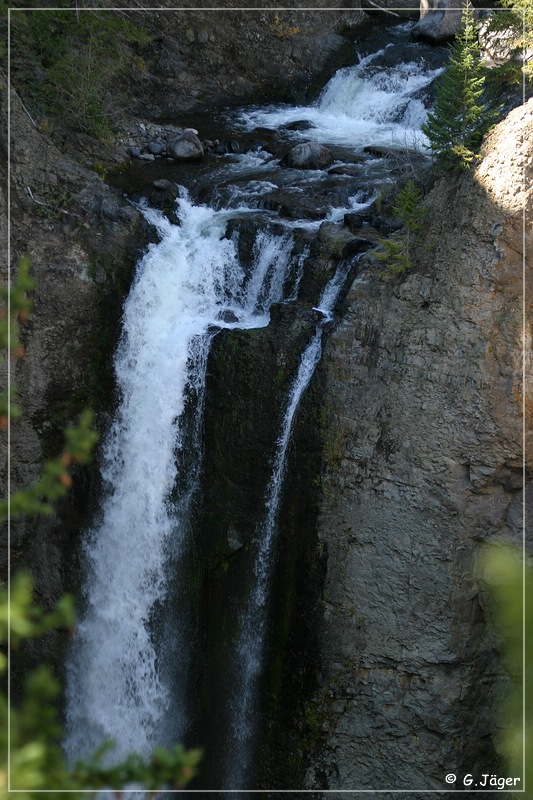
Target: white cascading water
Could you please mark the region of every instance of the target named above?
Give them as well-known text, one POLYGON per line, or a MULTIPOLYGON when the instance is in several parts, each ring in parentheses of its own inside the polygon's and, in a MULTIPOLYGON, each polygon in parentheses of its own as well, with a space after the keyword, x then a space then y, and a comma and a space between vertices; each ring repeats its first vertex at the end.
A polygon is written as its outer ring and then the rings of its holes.
MULTIPOLYGON (((179 206, 180 226, 173 225, 156 211, 145 210, 148 219, 156 225, 162 238, 142 259, 124 311, 123 334, 114 365, 121 399, 115 420, 105 442, 103 476, 107 489, 99 521, 90 533, 86 546, 88 572, 85 588, 86 607, 78 625, 68 669, 66 753, 72 761, 87 756, 107 739, 116 742, 109 761, 119 760, 131 752, 148 753, 165 738, 162 721, 169 703, 169 688, 161 678, 151 627, 153 611, 166 594, 165 567, 170 552, 179 549, 183 528, 170 495, 176 482, 176 454, 181 449, 182 417, 189 387, 197 392, 205 380, 205 367, 211 326, 258 327, 268 323, 268 305, 281 299, 291 255, 292 238, 261 233, 256 242, 250 280, 246 280, 233 241, 223 237, 230 214, 193 204, 184 196, 179 206), (239 322, 225 324, 219 320, 228 311, 239 322)), ((182 720, 172 720, 177 736, 186 729, 185 707, 182 720)), ((177 645, 177 659, 187 650, 184 640, 177 645)))
POLYGON ((266 495, 264 522, 259 532, 258 550, 254 568, 254 584, 241 620, 241 630, 236 650, 235 667, 235 680, 232 690, 232 725, 228 738, 229 752, 226 760, 229 766, 226 782, 227 788, 244 788, 253 752, 253 739, 257 727, 256 706, 258 682, 261 675, 267 634, 270 587, 275 566, 274 552, 278 525, 278 519, 287 464, 288 449, 296 413, 321 357, 323 331, 327 322, 331 320, 333 311, 351 268, 351 263, 343 262, 324 290, 317 309, 323 316, 302 355, 297 373, 290 390, 283 418, 271 477, 266 495))
POLYGON ((427 141, 420 129, 427 116, 424 104, 416 95, 441 73, 442 69, 430 69, 422 63, 412 61, 381 69, 372 68, 372 63, 385 52, 385 48, 361 59, 357 65, 339 70, 328 83, 315 103, 309 106, 294 107, 280 106, 241 112, 239 121, 244 128, 267 127, 275 130, 292 123, 306 121, 312 124, 312 129, 292 133, 296 138, 346 146, 355 149, 367 145, 393 146, 417 150, 423 148, 427 141))
MULTIPOLYGON (((123 333, 115 363, 121 403, 105 443, 103 475, 106 490, 99 518, 87 537, 85 603, 68 666, 66 752, 71 761, 90 755, 104 740, 113 739, 117 746, 107 759, 116 762, 132 751, 147 755, 156 744, 167 741, 166 719, 172 691, 182 696, 173 699, 172 737, 181 738, 187 727, 186 691, 167 681, 154 634, 154 617, 166 597, 168 559, 175 558, 187 534, 186 515, 187 498, 176 497, 177 465, 185 463, 182 451, 189 449, 183 411, 192 397, 202 398, 212 326, 250 328, 268 325, 270 303, 296 299, 306 253, 293 257, 292 228, 317 229, 323 220, 278 220, 287 228, 284 236, 259 231, 246 272, 239 262, 236 243, 224 236, 228 220, 257 209, 263 194, 291 179, 295 172, 280 169, 278 161, 249 155, 233 157, 215 178, 221 189, 212 202, 227 208, 219 210, 191 203, 185 195, 179 201, 180 226, 171 225, 159 212, 145 209, 146 216, 158 229, 162 240, 151 247, 140 263, 124 312, 123 333)), ((418 93, 441 72, 415 61, 379 70, 374 62, 384 49, 335 74, 313 106, 295 108, 277 107, 240 112, 239 125, 249 130, 261 126, 275 129, 304 119, 312 124, 308 130, 291 132, 290 136, 358 149, 366 145, 391 145, 419 149, 425 144, 420 128, 427 115, 418 93)), ((252 589, 242 616, 240 637, 235 646, 235 684, 227 689, 232 719, 228 736, 228 772, 220 779, 228 789, 243 789, 251 771, 258 689, 267 637, 269 597, 274 559, 277 523, 291 432, 298 407, 321 356, 323 331, 348 274, 344 267, 325 289, 319 305, 324 315, 304 352, 286 404, 271 480, 267 489, 252 589)), ((188 631, 172 629, 178 672, 188 673, 188 631)), ((371 201, 371 189, 348 200, 351 211, 365 208, 371 201)), ((299 180, 302 189, 327 177, 324 172, 309 170, 299 180)), ((347 208, 331 207, 326 219, 340 222, 347 208)))

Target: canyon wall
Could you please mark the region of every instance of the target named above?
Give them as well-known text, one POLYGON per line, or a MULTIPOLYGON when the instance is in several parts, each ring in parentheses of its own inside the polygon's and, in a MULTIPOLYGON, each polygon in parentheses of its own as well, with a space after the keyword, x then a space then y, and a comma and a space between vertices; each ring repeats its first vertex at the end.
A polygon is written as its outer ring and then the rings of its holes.
MULTIPOLYGON (((323 664, 322 685, 307 708, 317 736, 317 757, 308 774, 308 787, 355 789, 441 789, 446 772, 494 772, 497 766, 491 737, 498 724, 498 692, 502 685, 488 614, 486 587, 477 572, 484 542, 521 541, 523 492, 531 509, 532 487, 522 481, 522 343, 526 349, 526 374, 531 381, 531 274, 526 257, 531 253, 533 102, 514 111, 486 138, 480 163, 474 171, 439 180, 424 203, 429 211, 414 270, 398 281, 379 280, 380 266, 372 262, 351 286, 342 320, 327 344, 321 374, 327 404, 323 431, 324 459, 318 545, 327 556, 320 639, 323 664), (526 278, 526 305, 523 319, 523 265, 526 278)), ((526 474, 531 478, 531 407, 528 399, 525 430, 528 444, 526 474)))
MULTIPOLYGON (((285 558, 280 575, 279 616, 286 626, 271 665, 272 682, 285 674, 271 719, 287 719, 276 747, 291 780, 307 762, 306 787, 317 789, 440 789, 446 771, 493 771, 496 763, 492 740, 498 689, 504 681, 495 653, 487 590, 476 571, 482 543, 503 538, 519 542, 522 531, 522 341, 530 342, 530 332, 522 330, 523 206, 531 213, 532 103, 514 111, 487 137, 481 162, 472 173, 440 179, 426 200, 428 215, 414 270, 399 279, 385 280, 371 257, 360 267, 297 425, 291 467, 292 491, 283 512, 285 558), (300 733, 302 745, 296 765, 288 763, 300 733), (314 509, 299 505, 298 495, 309 505, 320 500, 317 532, 314 509), (282 704, 295 686, 300 695, 294 705, 282 704), (323 469, 318 473, 317 435, 321 438, 323 469), (302 713, 297 726, 290 715, 302 713)), ((150 237, 138 211, 99 178, 92 160, 99 151, 111 160, 123 159, 123 152, 66 131, 64 147, 38 129, 12 96, 12 268, 29 251, 36 280, 33 317, 22 333, 27 355, 15 369, 24 415, 12 428, 11 473, 14 489, 38 476, 42 459, 61 450, 63 430, 87 404, 96 408, 99 430, 104 431, 114 404, 111 358, 118 335, 122 303, 139 249, 150 237)), ((208 103, 280 96, 303 99, 342 56, 337 13, 329 12, 328 23, 268 14, 242 26, 189 10, 172 31, 163 12, 151 23, 156 40, 146 73, 132 76, 129 99, 135 120, 206 109, 208 103), (279 58, 255 62, 255 42, 272 44, 279 58), (237 71, 231 59, 237 51, 242 59, 237 71)), ((97 484, 96 469, 76 474, 73 492, 52 517, 12 525, 12 567, 31 567, 40 601, 47 606, 79 582, 79 532, 97 484)), ((247 347, 245 334, 233 334, 234 358, 251 365, 264 346, 280 380, 263 402, 280 395, 288 380, 267 333, 256 350, 247 347)), ((234 544, 220 536, 211 554, 215 604, 228 595, 224 570, 237 570, 240 556, 231 560, 234 544)), ((228 389, 211 402, 212 414, 228 427, 242 420, 241 408, 213 360, 212 384, 228 389)), ((62 664, 61 643, 52 637, 34 656, 62 664)), ((272 749, 263 773, 271 778, 277 766, 272 749)), ((254 426, 238 430, 244 442, 253 438, 254 426)), ((1 144, 8 150, 4 107, 1 144)), ((263 372, 255 376, 255 392, 260 395, 263 372)), ((531 319, 531 295, 528 283, 526 318, 531 319)), ((278 309, 281 334, 289 328, 278 309)), ((252 508, 259 501, 253 493, 246 500, 252 508)))

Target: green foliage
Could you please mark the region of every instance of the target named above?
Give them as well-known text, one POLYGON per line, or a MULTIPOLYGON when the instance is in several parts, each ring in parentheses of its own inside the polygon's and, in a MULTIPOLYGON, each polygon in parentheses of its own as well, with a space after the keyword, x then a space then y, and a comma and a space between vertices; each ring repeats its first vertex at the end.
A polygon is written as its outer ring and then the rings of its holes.
MULTIPOLYGON (((0 287, 0 296, 4 304, 0 318, 0 349, 4 352, 7 348, 13 361, 25 354, 19 338, 18 322, 25 323, 28 318, 32 303, 28 297, 28 292, 32 290, 35 281, 29 276, 30 260, 26 257, 21 260, 17 277, 9 291, 7 287, 0 287)), ((13 403, 16 396, 16 387, 12 384, 9 389, 3 390, 0 394, 0 429, 7 429, 9 404, 11 400, 11 418, 15 419, 20 415, 20 411, 13 403)))
POLYGON ((279 16, 275 14, 269 26, 270 30, 279 38, 283 40, 291 38, 300 33, 300 28, 296 26, 291 26, 281 20, 279 16))
POLYGON ((381 251, 374 253, 376 259, 385 263, 390 274, 398 274, 412 268, 412 250, 418 239, 427 212, 422 205, 422 193, 410 178, 396 197, 392 209, 393 215, 403 223, 403 228, 399 236, 379 239, 381 251))
POLYGON ((405 185, 395 198, 392 209, 394 216, 404 223, 407 229, 407 235, 416 236, 420 231, 427 213, 422 206, 422 193, 411 178, 405 185))
POLYGON ((505 727, 499 745, 499 749, 508 766, 508 775, 521 776, 525 762, 524 784, 519 788, 530 790, 533 786, 533 639, 531 632, 533 621, 533 569, 530 564, 524 566, 521 555, 510 546, 489 546, 482 557, 481 576, 493 593, 496 628, 503 644, 503 660, 513 682, 502 710, 505 727))
MULTIPOLYGON (((502 6, 510 10, 508 14, 498 13, 493 15, 491 21, 491 29, 498 31, 504 26, 514 34, 513 46, 527 55, 521 70, 515 70, 521 77, 522 71, 528 81, 533 79, 533 58, 529 55, 533 49, 533 0, 500 0, 502 6)), ((508 68, 508 72, 512 72, 515 64, 511 63, 508 68)))
POLYGON ((495 123, 499 109, 484 100, 486 74, 481 62, 481 53, 475 24, 473 7, 468 1, 463 10, 461 27, 451 47, 451 55, 447 66, 437 85, 434 111, 428 115, 428 120, 421 128, 429 140, 431 150, 442 167, 454 169, 467 169, 476 159, 476 152, 486 131, 495 123))
POLYGON ((43 200, 38 202, 36 213, 43 218, 51 220, 59 220, 66 213, 70 203, 71 197, 69 190, 63 186, 57 188, 49 189, 42 193, 43 200))
MULTIPOLYGON (((51 794, 63 790, 71 790, 74 798, 88 796, 84 790, 106 788, 119 790, 133 784, 152 791, 162 787, 181 789, 194 775, 201 754, 196 750, 187 751, 179 744, 170 749, 156 748, 148 762, 134 753, 117 766, 105 767, 101 762, 103 755, 113 746, 106 742, 88 762, 79 761, 72 770, 67 765, 59 743, 62 731, 55 705, 60 691, 59 685, 48 666, 41 666, 28 676, 25 683, 22 703, 18 709, 9 708, 7 698, 0 693, 0 795, 7 796, 8 766, 7 762, 8 742, 11 751, 10 768, 10 786, 21 800, 38 800, 41 792, 49 790, 51 794)), ((0 591, 0 642, 5 643, 8 639, 12 650, 17 648, 23 640, 34 638, 59 627, 72 628, 74 621, 73 602, 70 596, 63 597, 50 614, 46 614, 34 603, 31 578, 22 572, 11 583, 10 604, 5 590, 0 591)), ((6 671, 7 659, 0 653, 0 674, 6 671)))
MULTIPOLYGON (((65 430, 65 448, 58 458, 46 462, 41 475, 35 483, 28 488, 15 492, 11 496, 0 501, 0 521, 6 520, 9 514, 13 518, 26 514, 52 514, 51 503, 63 497, 72 484, 71 469, 75 464, 87 463, 98 434, 91 429, 92 413, 86 410, 82 415, 78 425, 65 430)), ((34 280, 29 276, 30 262, 27 257, 22 260, 15 280, 9 290, 5 287, 2 291, 3 300, 7 303, 7 311, 0 322, 0 347, 9 348, 11 357, 16 360, 24 357, 24 351, 19 336, 19 322, 25 323, 28 319, 31 308, 31 299, 27 296, 34 286, 34 280)), ((0 424, 3 428, 7 427, 9 420, 20 416, 20 411, 12 402, 16 393, 16 388, 12 384, 9 391, 4 391, 0 397, 0 424)))
MULTIPOLYGON (((412 268, 412 263, 406 237, 401 236, 385 239, 380 239, 379 243, 382 249, 374 254, 375 258, 379 261, 383 261, 391 275, 402 273, 412 268)), ((386 274, 382 277, 388 277, 386 274)))
POLYGON ((73 465, 87 463, 94 444, 98 437, 97 433, 91 429, 93 414, 87 409, 81 416, 79 423, 76 427, 70 427, 65 430, 65 446, 61 455, 57 458, 46 462, 39 478, 30 487, 13 493, 11 497, 0 501, 0 520, 6 519, 9 513, 12 519, 24 515, 43 514, 52 514, 53 508, 52 503, 64 496, 73 483, 69 468, 73 465))
POLYGON ((17 89, 30 97, 33 105, 42 112, 60 117, 75 128, 98 138, 107 138, 110 134, 113 109, 108 89, 137 61, 133 46, 146 44, 150 38, 144 29, 135 25, 122 13, 71 8, 63 10, 38 10, 30 12, 21 10, 12 16, 12 57, 14 82, 17 89), (28 75, 37 72, 43 77, 29 82, 28 75))

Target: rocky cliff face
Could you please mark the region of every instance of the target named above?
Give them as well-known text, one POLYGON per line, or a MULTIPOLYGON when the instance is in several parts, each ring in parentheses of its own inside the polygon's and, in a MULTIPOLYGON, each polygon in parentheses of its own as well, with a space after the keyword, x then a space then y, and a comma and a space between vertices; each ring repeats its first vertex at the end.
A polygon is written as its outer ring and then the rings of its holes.
MULTIPOLYGON (((288 674, 275 714, 290 728, 301 697, 308 697, 301 727, 262 769, 270 781, 281 761, 288 777, 300 776, 302 762, 312 760, 305 783, 310 789, 442 788, 446 771, 494 770, 494 702, 500 677, 487 615, 484 587, 476 578, 477 553, 484 540, 521 537, 522 469, 522 336, 529 345, 530 332, 522 330, 522 207, 531 204, 532 103, 515 111, 487 138, 483 160, 475 172, 439 182, 427 200, 429 221, 415 269, 399 281, 380 281, 381 267, 369 261, 351 287, 341 323, 328 341, 323 365, 296 427, 288 506, 284 510, 285 536, 278 617, 285 623, 270 669, 274 688, 281 672, 288 674), (317 543, 314 526, 316 491, 317 424, 321 429, 324 463, 317 543), (303 727, 298 764, 288 764, 303 727), (320 627, 311 613, 320 590, 320 627), (297 464, 297 453, 312 453, 307 462, 297 464)), ((62 430, 87 403, 97 407, 102 430, 113 403, 111 355, 118 332, 122 298, 130 280, 136 247, 148 237, 138 212, 81 162, 82 137, 67 137, 68 156, 31 124, 15 96, 12 105, 12 266, 29 250, 37 283, 34 315, 24 334, 27 356, 16 370, 25 416, 13 429, 11 461, 14 488, 36 477, 43 458, 60 450, 62 430)), ((188 11, 169 26, 163 11, 153 23, 156 39, 146 75, 133 76, 129 89, 133 116, 157 118, 196 110, 221 98, 239 100, 296 86, 296 97, 304 97, 318 74, 330 69, 339 45, 337 12, 327 12, 328 25, 262 11, 243 27, 203 12, 188 11), (270 42, 277 58, 256 62, 254 41, 270 42)), ((95 475, 85 471, 55 518, 27 523, 12 528, 12 566, 31 565, 40 598, 47 605, 76 583, 78 534, 95 475)), ((244 388, 235 398, 230 369, 257 365, 257 353, 266 350, 280 380, 264 397, 259 372, 254 389, 265 407, 277 403, 289 377, 266 330, 251 347, 243 334, 227 335, 233 354, 228 378, 217 371, 216 345, 210 381, 221 392, 211 399, 210 436, 218 420, 240 444, 254 439, 254 426, 240 428, 244 388)), ((207 467, 216 476, 206 526, 220 534, 208 558, 213 574, 208 604, 220 606, 230 595, 225 570, 239 582, 247 567, 244 530, 230 531, 216 504, 231 482, 235 506, 243 505, 237 480, 215 454, 207 467)), ((277 321, 289 344, 299 341, 305 331, 292 329, 278 308, 277 321)), ((255 468, 237 450, 231 469, 255 468)), ((44 655, 60 663, 57 642, 49 641, 44 655)), ((251 491, 244 504, 257 507, 258 498, 251 491)), ((224 631, 218 627, 214 641, 224 647, 224 631)), ((84 141, 89 156, 101 146, 84 141)), ((216 685, 212 694, 222 697, 225 686, 216 685)))
POLYGON ((278 11, 251 7, 246 11, 232 8, 231 3, 224 3, 220 10, 177 10, 171 1, 167 9, 151 14, 135 13, 132 18, 153 33, 152 44, 145 54, 145 72, 132 76, 135 87, 131 86, 133 111, 140 117, 174 117, 178 114, 197 110, 209 105, 255 102, 260 98, 302 100, 321 85, 317 82, 325 71, 335 69, 346 55, 346 41, 340 34, 350 27, 359 25, 366 17, 355 2, 352 10, 329 10, 328 6, 335 7, 333 2, 316 4, 320 12, 295 10, 278 11))
MULTIPOLYGON (((317 755, 307 777, 307 786, 335 789, 413 789, 442 788, 446 772, 494 772, 497 765, 491 735, 497 726, 495 706, 501 681, 488 619, 485 588, 475 574, 483 542, 521 541, 523 492, 531 505, 532 489, 522 481, 522 343, 530 366, 530 324, 532 307, 531 275, 525 260, 525 310, 523 306, 523 253, 531 253, 533 102, 513 111, 486 139, 481 162, 474 172, 440 180, 427 198, 428 222, 415 269, 399 282, 382 282, 373 264, 351 285, 344 317, 326 347, 321 377, 327 398, 324 440, 323 497, 319 520, 319 545, 327 554, 327 571, 322 598, 321 647, 323 662, 322 684, 308 708, 318 742, 317 755)), ((531 409, 528 403, 525 427, 528 439, 526 474, 531 477, 531 409)))

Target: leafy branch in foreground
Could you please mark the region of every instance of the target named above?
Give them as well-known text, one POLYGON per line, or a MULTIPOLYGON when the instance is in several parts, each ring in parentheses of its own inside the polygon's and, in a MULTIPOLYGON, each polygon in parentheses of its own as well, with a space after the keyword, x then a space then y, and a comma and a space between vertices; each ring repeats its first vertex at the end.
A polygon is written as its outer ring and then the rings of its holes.
MULTIPOLYGON (((4 304, 0 314, 0 349, 5 352, 8 348, 10 357, 15 360, 23 357, 24 351, 19 338, 19 322, 24 324, 28 319, 32 304, 27 294, 34 288, 34 280, 29 276, 30 261, 28 257, 24 257, 20 263, 17 277, 15 282, 10 288, 0 287, 0 296, 4 304)), ((16 396, 16 387, 11 383, 10 390, 4 389, 0 394, 0 429, 7 429, 9 412, 12 420, 20 416, 20 410, 12 403, 16 396)))
POLYGON ((503 652, 503 662, 508 671, 511 681, 503 707, 504 725, 498 748, 506 762, 510 775, 521 776, 525 767, 521 789, 531 790, 533 783, 533 639, 530 634, 533 621, 533 568, 529 562, 524 565, 521 553, 507 545, 487 546, 482 556, 480 576, 494 598, 494 617, 503 652))
MULTIPOLYGON (((200 756, 199 750, 186 751, 180 744, 170 749, 156 748, 148 761, 134 753, 116 766, 106 767, 101 762, 103 755, 112 748, 111 742, 104 744, 88 762, 79 761, 73 769, 69 769, 59 743, 62 733, 62 729, 55 706, 60 690, 59 684, 48 666, 42 665, 26 678, 21 707, 8 709, 8 701, 4 693, 0 694, 0 746, 3 754, 0 763, 0 795, 7 796, 7 762, 8 740, 11 752, 10 771, 11 789, 16 789, 19 800, 37 800, 43 791, 71 790, 75 798, 87 796, 87 790, 106 788, 119 790, 134 784, 152 792, 164 786, 179 790, 195 775, 200 756)), ((21 572, 12 580, 10 605, 5 590, 0 590, 0 644, 7 641, 9 619, 11 648, 16 649, 23 640, 34 638, 59 627, 72 629, 74 622, 73 599, 64 595, 51 613, 46 614, 34 603, 31 577, 21 572)), ((0 675, 6 671, 7 658, 0 652, 0 675)))
MULTIPOLYGON (((87 463, 98 436, 91 428, 93 413, 86 409, 83 413, 77 426, 67 428, 65 432, 65 446, 60 456, 45 463, 41 474, 34 484, 29 487, 15 492, 10 496, 0 501, 0 521, 7 519, 9 513, 11 518, 34 514, 50 514, 53 510, 51 503, 63 497, 72 484, 71 466, 87 463)), ((32 303, 28 295, 34 287, 34 280, 29 276, 30 259, 26 257, 21 260, 17 275, 11 287, 2 289, 2 297, 7 306, 0 322, 0 346, 3 350, 9 347, 9 355, 15 360, 23 359, 25 353, 19 335, 19 323, 27 323, 31 311, 32 303)), ((16 387, 12 384, 9 391, 5 389, 0 396, 0 427, 6 428, 10 418, 15 419, 20 416, 20 410, 11 402, 16 395, 16 387)))

